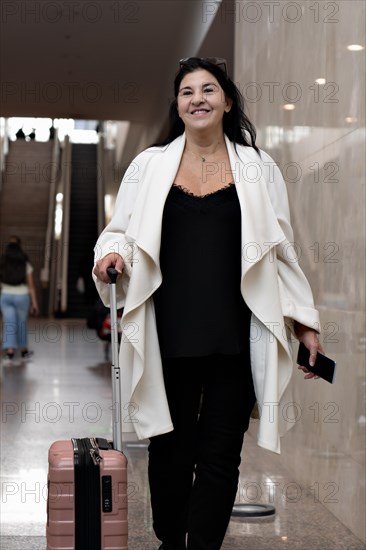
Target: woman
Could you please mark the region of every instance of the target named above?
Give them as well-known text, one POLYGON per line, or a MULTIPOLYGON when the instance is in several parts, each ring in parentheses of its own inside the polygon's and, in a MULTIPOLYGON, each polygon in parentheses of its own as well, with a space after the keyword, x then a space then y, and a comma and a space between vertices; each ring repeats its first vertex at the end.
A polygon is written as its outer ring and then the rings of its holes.
MULTIPOLYGON (((270 157, 255 146, 255 129, 243 112, 242 99, 237 88, 227 76, 225 60, 191 58, 182 60, 174 84, 175 98, 170 108, 170 134, 162 144, 149 148, 136 157, 125 174, 117 199, 114 217, 98 239, 94 277, 103 302, 108 303, 107 268, 113 265, 121 275, 118 287, 119 308, 124 306, 123 333, 120 354, 123 371, 123 429, 134 429, 140 438, 149 437, 149 473, 154 529, 163 549, 218 550, 224 538, 236 494, 241 448, 255 399, 261 411, 257 444, 276 452, 280 451, 279 438, 291 425, 291 396, 289 383, 293 367, 290 345, 290 330, 310 349, 312 363, 321 348, 317 338, 318 317, 307 280, 288 250, 293 240, 285 185, 279 170, 270 157)), ((314 376, 305 369, 308 380, 314 376)))
POLYGON ((0 259, 0 283, 1 287, 0 304, 0 308, 3 318, 3 334, 2 345, 7 362, 11 362, 17 349, 19 348, 22 359, 28 359, 33 354, 28 350, 27 337, 27 322, 30 309, 33 314, 38 314, 38 306, 33 276, 33 268, 29 262, 27 257, 21 248, 19 238, 15 237, 11 237, 10 241, 6 247, 5 252, 0 259))

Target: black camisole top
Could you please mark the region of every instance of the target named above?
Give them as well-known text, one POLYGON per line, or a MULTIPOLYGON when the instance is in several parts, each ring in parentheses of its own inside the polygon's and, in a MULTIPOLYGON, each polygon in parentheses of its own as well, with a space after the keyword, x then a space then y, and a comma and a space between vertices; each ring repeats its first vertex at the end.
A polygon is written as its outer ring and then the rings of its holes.
POLYGON ((251 313, 240 292, 241 270, 241 211, 235 185, 230 184, 217 191, 203 196, 197 196, 179 186, 173 185, 167 197, 163 213, 160 264, 163 278, 162 284, 153 294, 160 350, 163 358, 204 356, 214 354, 238 354, 248 347, 250 318, 251 313))

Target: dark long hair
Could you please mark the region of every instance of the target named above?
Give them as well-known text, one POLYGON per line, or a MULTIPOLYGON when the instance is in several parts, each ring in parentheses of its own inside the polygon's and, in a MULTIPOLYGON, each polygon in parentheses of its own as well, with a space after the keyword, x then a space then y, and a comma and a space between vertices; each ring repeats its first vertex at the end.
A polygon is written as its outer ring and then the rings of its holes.
POLYGON ((18 285, 26 283, 26 266, 27 258, 20 246, 17 243, 14 242, 7 244, 4 254, 0 257, 0 281, 6 284, 13 285, 18 285))
POLYGON ((161 142, 153 144, 156 146, 163 146, 170 143, 179 136, 182 135, 185 129, 184 124, 178 114, 177 105, 177 98, 181 82, 185 75, 198 69, 204 69, 211 73, 217 80, 224 92, 226 97, 231 99, 232 103, 230 111, 223 114, 223 131, 231 141, 245 146, 252 147, 260 154, 258 148, 255 143, 256 139, 256 131, 254 126, 244 112, 244 99, 240 91, 231 79, 227 77, 223 70, 219 66, 212 63, 206 59, 196 58, 188 58, 182 65, 175 77, 174 84, 174 98, 170 104, 169 113, 169 127, 167 136, 161 142))

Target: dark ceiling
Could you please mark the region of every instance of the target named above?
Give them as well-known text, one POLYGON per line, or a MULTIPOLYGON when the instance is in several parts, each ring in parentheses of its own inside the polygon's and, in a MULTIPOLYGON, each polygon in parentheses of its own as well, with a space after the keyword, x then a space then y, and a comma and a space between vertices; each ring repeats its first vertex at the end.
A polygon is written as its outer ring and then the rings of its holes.
POLYGON ((157 0, 135 1, 113 0, 23 0, 2 3, 1 32, 1 116, 28 116, 106 120, 125 120, 141 124, 158 125, 166 115, 168 102, 172 92, 172 83, 180 58, 194 55, 227 57, 231 71, 233 66, 233 19, 220 16, 224 5, 227 13, 232 2, 204 2, 193 0, 157 0))

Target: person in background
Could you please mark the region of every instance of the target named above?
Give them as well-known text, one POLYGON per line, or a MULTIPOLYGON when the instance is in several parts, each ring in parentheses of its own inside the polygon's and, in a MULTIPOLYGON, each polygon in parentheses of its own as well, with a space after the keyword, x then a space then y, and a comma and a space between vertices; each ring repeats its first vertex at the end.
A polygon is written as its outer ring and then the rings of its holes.
MULTIPOLYGON (((217 550, 221 548, 236 497, 243 440, 255 402, 260 410, 258 445, 274 452, 280 453, 280 437, 293 425, 286 421, 282 410, 291 403, 290 382, 293 370, 291 335, 303 342, 310 351, 312 364, 321 348, 318 338, 319 318, 308 282, 298 264, 288 252, 293 240, 285 181, 273 159, 255 145, 255 129, 245 114, 241 93, 228 76, 225 60, 217 58, 190 58, 181 60, 174 82, 174 98, 170 110, 170 129, 166 139, 139 154, 125 173, 116 202, 114 216, 99 238, 95 250, 94 278, 101 297, 106 305, 109 297, 107 268, 112 265, 120 274, 117 283, 118 306, 124 308, 120 354, 122 368, 123 426, 126 431, 135 430, 139 438, 150 438, 148 467, 154 530, 163 550, 217 550), (266 403, 277 404, 274 415, 269 415, 266 403)), ((315 377, 302 366, 306 380, 315 377)))
POLYGON ((4 252, 0 259, 0 284, 1 288, 0 301, 0 308, 3 318, 3 331, 2 346, 5 353, 5 358, 9 363, 13 359, 17 349, 19 349, 22 359, 27 359, 31 357, 32 353, 28 348, 27 335, 28 331, 27 328, 29 312, 36 316, 39 312, 37 299, 33 276, 33 268, 29 261, 28 256, 22 251, 20 240, 17 236, 11 236, 4 252))
POLYGON ((23 128, 20 128, 16 133, 16 135, 15 133, 17 139, 21 140, 25 140, 26 136, 23 130, 23 128))
POLYGON ((52 119, 52 123, 49 129, 49 139, 50 141, 54 140, 55 136, 55 130, 54 123, 54 119, 52 119))

